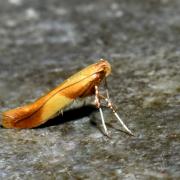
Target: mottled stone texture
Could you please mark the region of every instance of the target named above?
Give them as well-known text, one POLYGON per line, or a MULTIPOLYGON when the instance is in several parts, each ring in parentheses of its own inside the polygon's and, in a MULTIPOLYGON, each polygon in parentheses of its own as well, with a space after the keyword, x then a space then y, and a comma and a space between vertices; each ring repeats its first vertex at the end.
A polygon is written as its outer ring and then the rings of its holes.
MULTIPOLYGON (((109 79, 109 87, 112 100, 116 103, 119 114, 136 136, 131 137, 118 130, 122 128, 108 109, 103 109, 108 126, 108 130, 112 133, 109 139, 101 133, 102 128, 99 113, 91 106, 83 105, 84 101, 76 102, 64 113, 63 117, 60 116, 39 128, 26 130, 16 130, 0 128, 0 180, 26 179, 50 180, 55 179, 123 179, 127 180, 142 179, 180 179, 180 93, 180 0, 73 0, 0 0, 0 111, 2 111, 31 102, 78 70, 94 62, 100 58, 108 59, 112 66, 113 71, 109 79)), ((86 104, 92 102, 92 97, 86 104)))

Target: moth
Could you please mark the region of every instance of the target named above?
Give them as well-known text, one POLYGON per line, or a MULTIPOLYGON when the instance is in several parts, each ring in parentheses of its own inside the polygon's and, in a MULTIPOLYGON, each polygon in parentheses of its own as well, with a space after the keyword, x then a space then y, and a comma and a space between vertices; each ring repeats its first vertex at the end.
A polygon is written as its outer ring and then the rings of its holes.
POLYGON ((118 120, 122 125, 127 132, 132 135, 132 133, 127 127, 121 119, 117 113, 109 97, 108 89, 106 89, 106 96, 102 95, 99 91, 99 87, 103 79, 105 79, 111 72, 111 66, 107 60, 101 59, 96 63, 88 66, 70 77, 54 89, 49 92, 32 103, 27 105, 6 111, 2 113, 2 125, 6 128, 33 128, 39 126, 44 123, 58 115, 58 112, 62 110, 69 105, 78 98, 83 98, 94 95, 95 97, 95 105, 99 110, 101 118, 103 128, 106 135, 108 135, 107 127, 106 126, 102 109, 102 100, 106 103, 107 107, 109 107, 118 120))

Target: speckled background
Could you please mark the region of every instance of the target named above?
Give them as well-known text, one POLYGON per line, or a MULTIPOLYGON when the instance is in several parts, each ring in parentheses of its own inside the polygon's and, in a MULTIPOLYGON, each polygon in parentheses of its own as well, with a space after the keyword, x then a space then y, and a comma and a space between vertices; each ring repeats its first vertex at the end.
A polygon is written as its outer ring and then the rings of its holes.
POLYGON ((68 0, 64 1, 52 0, 0 0, 0 112, 4 111, 33 101, 46 92, 80 69, 95 62, 100 58, 107 58, 112 66, 113 71, 108 79, 111 98, 115 103, 122 118, 136 136, 132 137, 120 131, 121 127, 109 109, 103 109, 108 129, 111 134, 111 139, 102 134, 101 120, 98 111, 90 105, 94 98, 86 100, 86 106, 82 100, 74 103, 65 113, 39 128, 24 130, 17 130, 0 128, 0 180, 26 179, 50 180, 55 179, 114 179, 132 180, 137 179, 180 179, 180 173, 180 68, 180 0, 96 0, 68 0))

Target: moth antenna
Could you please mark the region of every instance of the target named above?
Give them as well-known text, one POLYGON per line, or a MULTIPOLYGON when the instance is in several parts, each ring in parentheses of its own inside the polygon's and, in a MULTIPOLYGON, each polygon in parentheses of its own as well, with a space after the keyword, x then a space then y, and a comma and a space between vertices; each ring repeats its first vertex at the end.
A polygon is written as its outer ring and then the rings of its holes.
POLYGON ((95 86, 95 102, 96 106, 99 110, 101 118, 102 123, 104 130, 105 134, 108 136, 109 136, 109 133, 108 133, 104 118, 104 117, 101 106, 99 97, 99 93, 98 86, 95 86))

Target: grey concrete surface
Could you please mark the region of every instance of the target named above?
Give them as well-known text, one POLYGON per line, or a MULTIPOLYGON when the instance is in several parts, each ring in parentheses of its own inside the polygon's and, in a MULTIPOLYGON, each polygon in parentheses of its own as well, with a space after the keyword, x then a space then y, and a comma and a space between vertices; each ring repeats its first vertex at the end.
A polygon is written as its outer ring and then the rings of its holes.
POLYGON ((0 179, 6 180, 23 179, 51 180, 56 179, 110 179, 114 180, 119 179, 127 180, 142 179, 180 179, 180 173, 180 70, 180 0, 96 0, 69 0, 65 1, 51 0, 0 0, 0 108, 1 112, 33 101, 80 69, 102 58, 108 59, 112 66, 112 73, 108 80, 111 98, 116 105, 119 114, 136 136, 132 137, 120 131, 121 127, 109 109, 103 109, 111 139, 103 135, 100 116, 96 109, 88 105, 94 100, 89 98, 84 106, 84 100, 78 101, 65 111, 63 117, 59 116, 40 128, 19 130, 0 128, 0 179))

